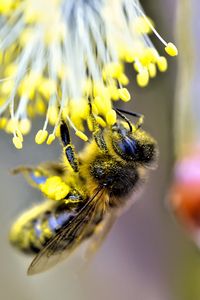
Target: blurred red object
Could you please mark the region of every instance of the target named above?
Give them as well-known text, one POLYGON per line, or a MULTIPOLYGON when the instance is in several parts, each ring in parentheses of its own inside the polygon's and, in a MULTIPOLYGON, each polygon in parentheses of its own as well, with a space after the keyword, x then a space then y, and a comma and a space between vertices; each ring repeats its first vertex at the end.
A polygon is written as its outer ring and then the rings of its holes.
POLYGON ((200 246, 200 150, 199 146, 196 150, 186 156, 175 165, 175 172, 174 181, 171 188, 169 200, 171 208, 172 208, 179 220, 186 228, 192 236, 197 245, 200 246))

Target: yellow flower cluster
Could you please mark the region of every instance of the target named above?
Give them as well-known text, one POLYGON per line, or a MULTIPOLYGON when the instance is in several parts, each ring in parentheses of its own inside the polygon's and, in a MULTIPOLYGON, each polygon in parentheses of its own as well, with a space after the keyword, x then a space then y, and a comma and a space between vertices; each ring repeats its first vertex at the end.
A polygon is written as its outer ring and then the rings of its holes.
POLYGON ((34 140, 39 144, 46 142, 50 145, 58 134, 57 128, 61 118, 67 120, 71 128, 75 131, 76 135, 85 141, 89 138, 84 134, 86 122, 91 130, 89 118, 90 112, 87 98, 91 99, 93 114, 101 126, 111 125, 116 122, 116 114, 112 107, 114 101, 122 100, 126 102, 130 100, 130 95, 126 87, 129 81, 125 73, 124 63, 131 63, 136 73, 136 81, 139 86, 144 87, 149 83, 149 79, 156 76, 157 70, 164 72, 167 68, 167 61, 165 57, 160 56, 147 35, 153 32, 164 44, 166 53, 171 56, 176 56, 178 52, 174 44, 165 42, 155 29, 152 22, 145 14, 138 1, 134 0, 109 0, 105 1, 91 0, 87 1, 65 0, 0 0, 0 18, 2 26, 0 30, 0 61, 1 65, 0 96, 0 128, 13 135, 13 142, 17 149, 21 149, 23 145, 23 136, 31 130, 31 120, 36 116, 45 115, 44 127, 38 131, 34 140), (50 134, 48 129, 53 128, 50 134))

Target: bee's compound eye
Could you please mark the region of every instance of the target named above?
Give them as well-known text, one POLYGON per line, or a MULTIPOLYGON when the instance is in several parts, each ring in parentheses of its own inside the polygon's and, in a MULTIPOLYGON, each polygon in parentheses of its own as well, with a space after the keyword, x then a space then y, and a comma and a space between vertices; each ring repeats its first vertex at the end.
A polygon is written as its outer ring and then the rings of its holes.
POLYGON ((137 152, 138 145, 136 140, 132 139, 128 137, 126 137, 121 140, 116 142, 116 141, 113 142, 113 146, 115 150, 120 156, 125 157, 134 158, 137 152))
POLYGON ((119 143, 118 142, 118 146, 123 153, 129 156, 134 156, 137 151, 137 145, 136 141, 129 139, 131 138, 127 138, 123 140, 119 143))
POLYGON ((126 160, 134 160, 135 162, 139 162, 139 163, 148 165, 152 163, 154 161, 156 161, 157 153, 157 148, 154 143, 140 142, 142 141, 128 137, 126 137, 121 140, 115 141, 113 142, 113 146, 116 153, 118 154, 126 160))

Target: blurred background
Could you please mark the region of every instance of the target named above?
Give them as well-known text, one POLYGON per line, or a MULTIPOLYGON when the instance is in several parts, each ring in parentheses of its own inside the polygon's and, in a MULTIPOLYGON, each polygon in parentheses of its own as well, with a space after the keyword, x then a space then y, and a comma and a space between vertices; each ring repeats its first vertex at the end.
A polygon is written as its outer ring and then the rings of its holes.
MULTIPOLYGON (((1 190, 0 213, 0 226, 1 230, 0 241, 1 264, 0 281, 0 297, 5 300, 16 299, 24 300, 31 299, 44 300, 59 299, 82 300, 99 299, 122 300, 200 300, 200 257, 199 252, 174 217, 167 203, 167 196, 172 180, 174 158, 174 144, 177 140, 173 138, 174 128, 174 108, 179 109, 175 104, 177 70, 178 59, 168 58, 169 68, 167 72, 158 76, 150 82, 149 86, 143 89, 136 86, 132 68, 127 70, 130 79, 132 78, 129 88, 133 98, 132 102, 126 105, 126 109, 139 112, 145 114, 145 123, 144 128, 152 134, 158 142, 160 150, 159 168, 151 173, 148 182, 140 198, 116 223, 102 247, 88 265, 84 267, 80 252, 67 261, 46 273, 33 277, 27 277, 26 270, 32 258, 19 253, 9 245, 8 238, 9 228, 13 221, 24 210, 41 199, 41 194, 29 187, 21 176, 11 176, 10 170, 18 165, 35 164, 45 160, 57 160, 61 152, 61 148, 58 142, 49 147, 44 145, 38 146, 33 142, 38 126, 32 130, 32 135, 27 136, 22 150, 18 151, 14 148, 11 141, 6 134, 1 133, 0 155, 0 184, 1 190)), ((156 27, 166 40, 177 41, 174 31, 176 24, 177 1, 169 0, 156 0, 146 1, 141 2, 147 14, 155 21, 156 27)), ((163 48, 159 41, 152 37, 153 42, 162 55, 163 48)))

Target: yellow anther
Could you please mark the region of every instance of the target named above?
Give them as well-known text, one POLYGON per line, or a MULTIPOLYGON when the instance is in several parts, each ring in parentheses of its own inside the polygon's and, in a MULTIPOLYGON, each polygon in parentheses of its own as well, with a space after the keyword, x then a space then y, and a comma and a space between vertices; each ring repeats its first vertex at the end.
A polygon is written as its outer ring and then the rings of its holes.
POLYGON ((109 84, 108 88, 110 92, 111 98, 114 100, 119 100, 118 89, 117 87, 110 85, 109 84))
POLYGON ((167 70, 168 64, 166 58, 164 56, 160 56, 159 58, 158 56, 157 62, 158 68, 161 72, 165 72, 167 70))
POLYGON ((54 94, 55 94, 57 89, 56 82, 54 80, 47 78, 43 78, 43 80, 42 78, 38 87, 38 89, 43 96, 47 98, 48 98, 54 94))
POLYGON ((39 81, 39 77, 37 73, 32 72, 30 73, 24 77, 18 89, 18 91, 21 96, 25 96, 32 99, 34 95, 36 87, 39 81))
POLYGON ((22 146, 22 142, 20 138, 16 136, 14 136, 12 140, 13 142, 13 143, 17 149, 22 149, 23 145, 22 146))
POLYGON ((147 70, 148 69, 143 69, 142 71, 137 74, 137 82, 139 86, 144 87, 148 85, 149 79, 149 74, 147 70))
POLYGON ((21 141, 22 143, 23 141, 23 136, 20 130, 18 129, 20 128, 17 128, 16 127, 15 132, 17 136, 21 141))
MULTIPOLYGON (((147 22, 145 18, 142 16, 141 16, 137 17, 137 18, 133 24, 133 29, 136 33, 141 34, 147 34, 151 33, 152 30, 150 26, 147 22)), ((151 24, 153 27, 154 25, 154 24, 152 20, 148 17, 146 17, 151 24)))
POLYGON ((152 47, 148 47, 145 51, 147 56, 148 56, 150 62, 156 62, 158 55, 158 53, 156 49, 152 47))
POLYGON ((120 88, 122 89, 118 89, 119 98, 125 102, 126 102, 130 101, 131 97, 129 91, 125 88, 120 88))
POLYGON ((151 78, 155 77, 157 72, 156 69, 156 65, 154 63, 150 63, 148 66, 149 75, 151 78))
POLYGON ((41 144, 44 143, 47 138, 48 134, 49 133, 45 130, 39 130, 36 135, 35 137, 35 141, 37 144, 41 144))
POLYGON ((14 0, 1 0, 0 3, 0 13, 5 14, 5 15, 9 13, 10 13, 11 9, 12 9, 13 1, 14 0))
POLYGON ((141 67, 141 64, 139 62, 135 62, 134 64, 133 62, 133 68, 134 68, 136 72, 140 72, 139 71, 141 67))
POLYGON ((169 42, 165 48, 166 53, 171 56, 177 56, 178 54, 178 49, 177 48, 173 43, 169 42))
POLYGON ((53 133, 49 135, 46 143, 49 145, 55 140, 55 135, 53 133))
POLYGON ((16 128, 17 130, 18 125, 18 121, 15 119, 9 119, 6 125, 6 132, 11 133, 15 132, 16 128))
POLYGON ((111 108, 111 101, 109 97, 104 97, 96 96, 94 100, 94 104, 95 104, 99 113, 100 114, 105 115, 111 108))
POLYGON ((59 138, 60 136, 60 126, 57 126, 55 132, 55 136, 59 138))
POLYGON ((110 63, 106 65, 105 65, 104 69, 102 73, 104 79, 108 78, 106 77, 116 78, 120 77, 123 72, 123 65, 121 63, 117 63, 116 61, 116 63, 112 62, 113 63, 110 63))
POLYGON ((48 118, 49 122, 51 125, 55 125, 57 121, 58 117, 58 111, 57 107, 53 106, 49 108, 48 113, 48 118))
POLYGON ((103 127, 106 127, 106 122, 99 116, 97 116, 96 119, 97 123, 103 127))
POLYGON ((77 136, 81 139, 86 142, 87 140, 88 142, 88 137, 82 132, 78 130, 75 132, 76 136, 77 136))
POLYGON ((117 119, 117 117, 116 113, 112 108, 111 110, 107 112, 106 116, 106 120, 109 126, 110 124, 111 126, 115 124, 117 119))
POLYGON ((87 120, 87 124, 89 131, 91 131, 92 133, 93 129, 93 123, 91 119, 92 118, 88 118, 87 120))
POLYGON ((128 63, 132 63, 133 62, 135 58, 135 54, 131 46, 131 48, 126 47, 128 48, 121 47, 120 52, 121 52, 122 60, 124 60, 128 63))
MULTIPOLYGON (((95 106, 95 102, 94 104, 93 102, 92 109, 93 114, 98 114, 98 109, 96 105, 95 106)), ((90 112, 88 112, 87 117, 89 113, 90 112)))
POLYGON ((129 80, 127 76, 123 73, 118 77, 118 80, 121 84, 125 86, 129 84, 129 80))
POLYGON ((19 128, 21 132, 21 133, 25 135, 29 133, 31 128, 31 123, 29 119, 26 118, 22 119, 19 123, 19 128))
POLYGON ((33 100, 36 101, 35 105, 35 109, 33 110, 37 111, 37 114, 41 115, 45 114, 46 110, 46 106, 43 100, 41 100, 43 99, 39 97, 37 100, 33 100))
POLYGON ((0 129, 4 129, 6 126, 8 120, 6 119, 8 118, 3 117, 1 118, 0 119, 0 129))

